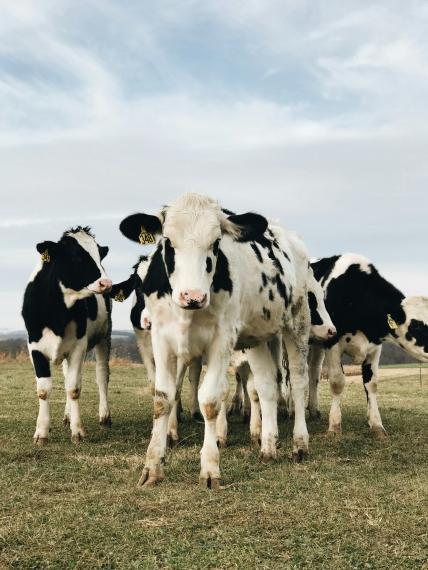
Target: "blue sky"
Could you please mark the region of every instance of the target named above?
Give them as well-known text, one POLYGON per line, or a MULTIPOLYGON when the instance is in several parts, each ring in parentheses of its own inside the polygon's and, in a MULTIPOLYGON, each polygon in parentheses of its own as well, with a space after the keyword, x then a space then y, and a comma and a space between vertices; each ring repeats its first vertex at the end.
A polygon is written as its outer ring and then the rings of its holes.
MULTIPOLYGON (((416 1, 258 1, 130 1, 0 0, 0 186, 2 194, 2 215, 0 219, 0 329, 23 328, 19 314, 23 289, 36 259, 35 243, 45 239, 57 239, 67 226, 90 222, 100 242, 112 248, 105 266, 115 282, 125 277, 141 250, 119 234, 118 223, 123 215, 139 210, 152 212, 185 191, 196 191, 217 197, 226 207, 239 211, 255 210, 281 220, 284 225, 302 233, 313 257, 353 250, 371 257, 380 270, 407 294, 428 294, 427 229, 428 135, 428 3, 416 1)), ((115 307, 114 327, 128 328, 129 306, 115 307)))

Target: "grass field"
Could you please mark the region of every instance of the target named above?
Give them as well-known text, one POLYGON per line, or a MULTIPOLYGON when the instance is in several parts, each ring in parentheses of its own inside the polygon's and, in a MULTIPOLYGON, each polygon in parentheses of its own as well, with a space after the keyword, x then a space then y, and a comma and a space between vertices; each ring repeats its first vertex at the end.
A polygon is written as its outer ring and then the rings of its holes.
POLYGON ((0 568, 305 568, 408 569, 423 568, 427 560, 427 475, 428 375, 425 370, 421 387, 418 370, 403 370, 403 377, 380 382, 380 405, 389 438, 382 443, 371 439, 365 420, 365 394, 359 383, 351 382, 344 395, 344 434, 334 441, 325 437, 328 391, 326 381, 322 386, 322 420, 308 424, 311 435, 311 457, 305 464, 293 465, 288 458, 291 448, 291 426, 287 421, 281 424, 281 458, 277 464, 266 466, 259 464, 257 450, 250 449, 248 429, 236 418, 231 421, 229 445, 221 459, 224 488, 216 493, 197 487, 202 426, 186 420, 180 425, 181 444, 168 456, 165 483, 153 490, 142 491, 136 487, 143 463, 151 427, 151 404, 141 366, 117 366, 112 369, 110 396, 113 419, 112 430, 101 431, 97 422, 97 401, 93 364, 85 366, 82 402, 83 417, 88 434, 87 441, 77 446, 71 444, 62 422, 64 393, 58 369, 52 401, 53 427, 49 446, 38 449, 32 443, 37 407, 33 375, 27 363, 1 363, 0 368, 0 451, 1 455, 0 500, 0 568))

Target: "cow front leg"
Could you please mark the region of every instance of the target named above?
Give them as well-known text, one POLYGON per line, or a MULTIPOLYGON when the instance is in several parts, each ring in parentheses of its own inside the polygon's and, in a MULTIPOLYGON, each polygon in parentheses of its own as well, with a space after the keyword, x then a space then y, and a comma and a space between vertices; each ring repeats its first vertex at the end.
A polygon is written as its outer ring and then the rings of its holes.
POLYGON ((108 403, 108 392, 109 376, 110 372, 109 368, 110 346, 110 339, 104 338, 95 346, 96 366, 96 380, 99 392, 99 422, 101 426, 111 427, 111 416, 108 403))
POLYGON ((169 415, 174 403, 176 395, 177 361, 175 356, 169 349, 168 345, 156 337, 153 331, 152 336, 156 367, 156 373, 155 392, 153 402, 154 411, 153 418, 153 426, 150 443, 147 450, 144 469, 137 485, 145 488, 152 487, 161 482, 164 478, 164 469, 167 441, 167 436, 169 415))
POLYGON ((257 392, 260 403, 261 415, 261 452, 260 457, 263 463, 268 461, 277 459, 278 431, 277 415, 278 401, 277 370, 276 363, 267 344, 264 343, 247 351, 248 360, 254 379, 254 387, 257 392))
POLYGON ((325 351, 325 358, 327 367, 332 398, 331 406, 329 416, 329 424, 328 433, 332 435, 341 433, 342 429, 341 400, 341 396, 344 389, 346 380, 341 361, 341 352, 339 346, 336 345, 325 351))
POLYGON ((247 382, 247 389, 250 402, 250 433, 251 443, 256 446, 261 446, 261 434, 262 428, 261 411, 259 398, 254 382, 254 377, 251 371, 247 382))
POLYGON ((367 407, 368 423, 371 429, 373 436, 378 439, 382 439, 386 437, 386 432, 383 426, 382 421, 377 402, 377 380, 380 356, 381 354, 382 346, 380 345, 375 348, 372 352, 368 354, 362 366, 362 376, 367 398, 367 407))
POLYGON ((217 432, 216 428, 217 420, 228 393, 227 368, 230 362, 231 348, 225 344, 226 333, 217 336, 211 345, 207 357, 207 371, 198 392, 199 406, 204 419, 205 426, 203 446, 201 450, 201 461, 200 486, 218 490, 220 484, 219 450, 217 444, 217 432))
POLYGON ((168 418, 167 439, 167 447, 172 448, 176 446, 178 442, 178 422, 181 404, 181 396, 182 388, 187 366, 180 358, 177 363, 177 374, 175 395, 168 418))
POLYGON ((284 331, 283 338, 287 354, 290 377, 291 393, 294 406, 293 452, 293 461, 302 461, 309 451, 309 436, 306 423, 305 412, 305 391, 308 385, 307 359, 308 349, 308 336, 300 334, 298 338, 294 331, 290 332, 284 331))
POLYGON ((203 417, 199 409, 198 398, 198 390, 202 368, 202 358, 195 358, 190 362, 189 369, 190 395, 189 400, 189 405, 191 418, 196 421, 203 421, 203 417))
POLYGON ((67 358, 67 374, 65 380, 67 397, 70 411, 70 418, 71 440, 75 443, 82 441, 85 437, 85 433, 82 422, 81 417, 79 401, 80 401, 82 368, 87 346, 85 341, 77 344, 74 350, 67 358))
POLYGON ((66 378, 67 378, 68 366, 67 360, 63 360, 62 367, 64 379, 64 388, 66 401, 65 406, 63 419, 63 423, 66 427, 70 426, 70 419, 71 415, 70 406, 71 408, 70 400, 69 395, 68 397, 66 378))
POLYGON ((50 421, 49 398, 52 391, 52 381, 49 361, 39 350, 30 350, 31 358, 35 372, 36 378, 36 387, 39 404, 39 410, 36 425, 36 429, 33 437, 36 444, 41 446, 46 444, 48 441, 50 426, 50 421))
POLYGON ((312 419, 319 419, 321 416, 319 408, 318 392, 324 358, 324 348, 320 345, 315 343, 311 345, 309 356, 309 392, 308 403, 309 417, 312 419))

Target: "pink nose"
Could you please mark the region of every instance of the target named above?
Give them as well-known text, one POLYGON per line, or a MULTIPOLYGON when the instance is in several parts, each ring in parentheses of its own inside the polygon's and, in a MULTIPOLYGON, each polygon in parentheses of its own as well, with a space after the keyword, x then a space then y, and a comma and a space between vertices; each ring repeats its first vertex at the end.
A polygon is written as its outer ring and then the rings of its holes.
POLYGON ((195 290, 190 289, 185 291, 184 291, 179 294, 179 300, 180 304, 183 308, 187 308, 196 309, 201 308, 205 305, 207 298, 207 294, 200 290, 195 289, 195 290))
POLYGON ((98 283, 99 285, 100 290, 104 292, 109 291, 112 287, 112 281, 109 279, 100 279, 98 283))

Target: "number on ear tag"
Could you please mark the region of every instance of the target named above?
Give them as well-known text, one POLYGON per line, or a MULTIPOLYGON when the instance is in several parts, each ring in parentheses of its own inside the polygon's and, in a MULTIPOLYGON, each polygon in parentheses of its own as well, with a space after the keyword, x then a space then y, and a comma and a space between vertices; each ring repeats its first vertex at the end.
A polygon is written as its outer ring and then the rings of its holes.
POLYGON ((117 303, 118 302, 122 303, 125 299, 125 297, 122 290, 121 290, 115 295, 114 299, 117 303))
POLYGON ((398 324, 396 322, 389 313, 387 316, 388 327, 389 326, 391 330, 394 330, 398 328, 398 324))
POLYGON ((141 227, 141 231, 139 237, 139 241, 141 245, 154 244, 155 244, 155 236, 152 234, 146 231, 144 227, 141 227))
POLYGON ((41 259, 43 263, 49 263, 51 258, 50 257, 48 250, 47 248, 41 255, 41 259))

